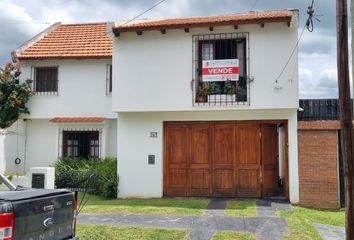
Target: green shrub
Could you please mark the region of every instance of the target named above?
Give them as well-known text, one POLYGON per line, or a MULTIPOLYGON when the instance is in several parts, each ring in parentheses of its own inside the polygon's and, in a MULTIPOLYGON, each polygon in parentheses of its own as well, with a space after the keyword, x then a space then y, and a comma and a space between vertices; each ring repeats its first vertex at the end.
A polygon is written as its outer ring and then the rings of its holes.
POLYGON ((91 170, 95 169, 98 164, 103 160, 99 159, 95 159, 91 158, 92 159, 80 158, 65 157, 60 159, 54 163, 53 167, 55 167, 56 171, 62 171, 77 170, 84 171, 91 170))
POLYGON ((62 158, 53 164, 56 170, 56 176, 55 183, 58 188, 84 189, 88 189, 95 192, 97 194, 106 198, 116 198, 118 189, 117 187, 119 183, 117 173, 117 161, 115 158, 95 159, 73 158, 62 158), (88 181, 89 177, 91 179, 88 181))
POLYGON ((117 188, 118 184, 117 165, 117 161, 114 159, 107 158, 102 160, 102 163, 97 166, 98 182, 98 194, 104 197, 109 198, 116 198, 118 189, 117 188))

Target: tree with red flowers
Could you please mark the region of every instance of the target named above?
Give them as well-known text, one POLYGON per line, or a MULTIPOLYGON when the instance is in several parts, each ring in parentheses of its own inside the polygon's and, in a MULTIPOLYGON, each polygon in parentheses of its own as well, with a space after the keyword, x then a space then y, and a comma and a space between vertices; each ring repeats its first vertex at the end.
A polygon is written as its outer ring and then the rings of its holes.
POLYGON ((29 114, 29 110, 26 106, 26 104, 32 95, 32 92, 30 86, 30 80, 25 81, 27 82, 21 83, 19 81, 19 77, 21 73, 20 67, 12 63, 7 63, 4 67, 0 67, 0 128, 8 128, 19 118, 20 114, 29 114))

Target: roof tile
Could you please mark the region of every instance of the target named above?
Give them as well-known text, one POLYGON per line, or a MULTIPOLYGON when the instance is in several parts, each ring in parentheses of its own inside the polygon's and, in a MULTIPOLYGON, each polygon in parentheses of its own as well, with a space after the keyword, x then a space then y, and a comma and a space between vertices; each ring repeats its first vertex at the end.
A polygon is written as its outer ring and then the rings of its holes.
POLYGON ((51 119, 50 118, 50 122, 57 123, 81 123, 85 122, 94 123, 99 123, 105 121, 105 118, 101 117, 56 117, 51 119))
POLYGON ((29 47, 17 53, 17 57, 21 60, 26 59, 44 59, 67 58, 112 58, 112 39, 107 34, 107 23, 91 23, 89 24, 64 24, 60 25, 52 31, 29 47))
POLYGON ((197 17, 183 18, 179 18, 156 20, 149 20, 134 22, 127 24, 123 26, 117 24, 113 27, 113 31, 117 36, 119 32, 141 31, 149 30, 170 29, 186 28, 195 27, 218 26, 225 25, 251 24, 255 23, 278 22, 290 22, 294 13, 290 10, 273 10, 275 11, 256 12, 252 12, 240 14, 227 15, 217 16, 197 17))

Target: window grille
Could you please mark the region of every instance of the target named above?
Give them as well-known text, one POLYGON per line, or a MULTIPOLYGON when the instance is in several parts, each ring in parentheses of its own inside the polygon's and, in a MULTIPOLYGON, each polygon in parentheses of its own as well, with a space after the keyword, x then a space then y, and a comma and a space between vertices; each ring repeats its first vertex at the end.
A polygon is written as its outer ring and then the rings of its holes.
POLYGON ((250 90, 248 77, 249 69, 249 52, 248 33, 226 33, 224 34, 215 34, 193 35, 193 104, 195 106, 211 106, 234 105, 250 105, 250 90), (202 64, 204 60, 225 60, 236 59, 238 60, 238 71, 239 79, 236 81, 224 79, 226 81, 203 81, 202 64))
POLYGON ((66 157, 92 158, 101 158, 101 129, 59 129, 59 156, 66 157))
POLYGON ((58 92, 58 67, 33 67, 31 70, 32 78, 34 79, 33 86, 33 92, 37 95, 52 95, 52 94, 56 95, 58 92))

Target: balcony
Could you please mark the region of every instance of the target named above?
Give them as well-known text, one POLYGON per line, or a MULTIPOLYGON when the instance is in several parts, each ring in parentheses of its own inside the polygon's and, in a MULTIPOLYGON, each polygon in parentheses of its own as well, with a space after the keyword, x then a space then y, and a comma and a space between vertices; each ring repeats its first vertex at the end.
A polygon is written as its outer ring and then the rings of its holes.
POLYGON ((211 82, 203 82, 199 81, 193 83, 193 106, 250 106, 250 101, 249 97, 250 90, 248 82, 246 77, 240 77, 238 81, 211 82))

